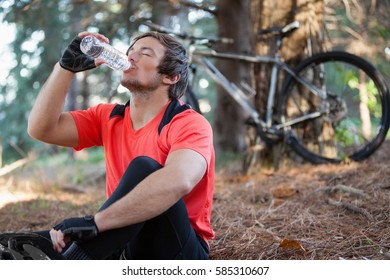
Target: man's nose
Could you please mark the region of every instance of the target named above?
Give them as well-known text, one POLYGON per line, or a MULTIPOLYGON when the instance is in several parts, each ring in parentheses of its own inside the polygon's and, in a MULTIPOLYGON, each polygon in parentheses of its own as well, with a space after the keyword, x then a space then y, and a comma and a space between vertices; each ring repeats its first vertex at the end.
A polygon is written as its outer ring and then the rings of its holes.
POLYGON ((138 62, 139 58, 139 56, 137 52, 132 52, 134 53, 129 54, 129 60, 134 62, 138 62))

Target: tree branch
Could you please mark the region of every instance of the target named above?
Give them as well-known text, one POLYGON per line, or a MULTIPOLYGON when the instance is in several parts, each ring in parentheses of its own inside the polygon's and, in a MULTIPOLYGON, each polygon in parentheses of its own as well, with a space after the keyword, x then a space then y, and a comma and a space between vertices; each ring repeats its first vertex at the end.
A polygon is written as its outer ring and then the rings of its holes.
POLYGON ((374 221, 374 218, 366 209, 360 208, 352 204, 346 202, 340 201, 336 201, 332 199, 328 198, 327 201, 328 204, 338 207, 343 208, 350 211, 360 214, 364 216, 370 221, 374 221))
POLYGON ((0 169, 0 177, 12 172, 14 170, 28 163, 36 158, 36 156, 32 154, 29 154, 28 157, 18 160, 12 163, 1 168, 0 169))
POLYGON ((173 4, 178 4, 186 7, 193 8, 207 12, 215 16, 217 12, 214 8, 214 10, 209 8, 208 6, 203 5, 199 5, 194 3, 190 1, 181 0, 177 1, 173 0, 168 1, 173 4))

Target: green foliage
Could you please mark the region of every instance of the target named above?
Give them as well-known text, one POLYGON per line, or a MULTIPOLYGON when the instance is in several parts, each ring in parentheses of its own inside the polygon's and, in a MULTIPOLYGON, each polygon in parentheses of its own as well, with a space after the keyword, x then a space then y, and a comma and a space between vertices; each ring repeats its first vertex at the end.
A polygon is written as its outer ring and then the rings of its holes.
POLYGON ((61 32, 49 32, 52 30, 61 30, 63 25, 59 20, 59 10, 54 1, 40 1, 42 6, 38 7, 32 3, 18 1, 13 5, 6 7, 4 3, 1 7, 1 11, 4 15, 4 21, 15 23, 16 27, 15 39, 10 46, 10 51, 14 54, 16 62, 14 67, 10 69, 5 86, 1 86, 1 94, 0 111, 2 114, 0 117, 0 125, 1 133, 0 140, 3 146, 5 162, 14 160, 25 155, 35 146, 35 142, 26 134, 28 114, 34 101, 39 89, 47 77, 52 65, 58 60, 61 37, 61 32), (45 7, 45 12, 43 12, 43 7, 45 7))
MULTIPOLYGON (((3 149, 3 163, 8 163, 26 155, 30 150, 43 147, 40 143, 30 138, 27 133, 27 121, 29 113, 40 89, 49 75, 55 63, 59 60, 62 51, 74 36, 80 31, 87 30, 101 33, 110 38, 112 43, 121 42, 125 45, 130 42, 130 35, 139 27, 135 24, 129 24, 129 18, 138 8, 139 1, 77 1, 61 0, 57 1, 45 0, 35 1, 31 0, 19 1, 5 1, 0 3, 0 21, 15 24, 15 40, 10 44, 8 52, 14 54, 15 62, 10 68, 6 81, 0 84, 0 143, 3 149)), ((85 83, 87 90, 86 94, 82 95, 82 82, 76 86, 76 94, 84 98, 74 98, 82 101, 72 107, 81 108, 90 104, 85 104, 84 100, 92 100, 94 95, 105 102, 115 96, 122 97, 117 90, 119 82, 118 74, 102 66, 84 77, 78 75, 78 80, 86 79, 85 83), (93 92, 89 89, 93 83, 93 92)), ((129 96, 120 99, 125 101, 129 96)))
MULTIPOLYGON (((110 39, 111 43, 116 44, 123 50, 130 42, 132 35, 140 30, 139 23, 146 18, 166 26, 199 35, 217 35, 217 28, 214 15, 204 10, 177 4, 182 1, 150 0, 99 1, 41 0, 9 0, 0 2, 0 21, 15 25, 15 40, 10 44, 8 52, 14 55, 15 61, 11 66, 5 82, 0 83, 0 143, 3 148, 3 162, 7 163, 24 156, 31 150, 46 147, 29 137, 26 132, 28 115, 39 91, 55 64, 59 59, 62 51, 74 36, 79 32, 85 30, 102 33, 110 39)), ((382 49, 382 53, 377 49, 371 59, 388 78, 390 76, 389 63, 385 58, 383 48, 390 45, 390 22, 387 17, 389 5, 387 1, 376 1, 377 6, 373 14, 369 1, 361 1, 364 9, 371 11, 368 16, 360 25, 356 18, 346 16, 344 1, 330 1, 331 10, 335 11, 335 18, 342 20, 334 26, 343 26, 356 30, 365 27, 361 35, 365 35, 365 41, 382 49)), ((69 108, 81 108, 91 105, 90 100, 126 102, 128 94, 118 90, 119 78, 116 72, 102 67, 77 76, 77 82, 75 88, 75 104, 70 104, 69 108)), ((209 81, 210 85, 207 89, 196 87, 196 94, 205 99, 215 108, 215 85, 209 81)), ((331 38, 346 38, 351 36, 347 34, 347 28, 338 28, 328 33, 331 38)), ((196 5, 203 4, 214 12, 216 0, 205 1, 185 1, 196 5)), ((211 121, 213 117, 211 112, 205 116, 211 121)), ((67 106, 73 101, 67 100, 67 106)), ((343 44, 348 40, 342 40, 343 44)))
POLYGON ((237 154, 238 153, 226 152, 221 152, 217 154, 216 159, 216 169, 217 171, 222 170, 225 168, 235 166, 239 166, 238 170, 239 169, 241 169, 242 160, 241 155, 237 154))
MULTIPOLYGON (((113 1, 77 1, 61 0, 57 1, 45 0, 36 1, 32 0, 18 1, 9 1, 0 2, 0 21, 15 25, 15 40, 10 44, 8 52, 13 54, 16 62, 11 66, 5 83, 0 84, 0 143, 3 148, 3 162, 8 163, 26 155, 30 150, 47 147, 30 138, 27 133, 27 121, 29 113, 40 89, 49 75, 55 63, 59 60, 62 51, 74 36, 79 32, 85 30, 102 33, 115 45, 120 43, 119 47, 124 50, 130 42, 132 35, 139 29, 139 22, 145 19, 155 19, 161 23, 163 21, 171 27, 179 27, 184 30, 198 34, 214 34, 216 28, 211 14, 190 8, 186 10, 179 7, 174 7, 167 1, 143 1, 139 0, 113 1), (188 12, 193 13, 191 24, 187 19, 188 12)), ((115 97, 117 102, 125 102, 128 98, 128 94, 118 91, 119 79, 119 73, 109 70, 105 66, 89 72, 85 75, 79 75, 76 83, 74 100, 78 100, 76 104, 67 104, 72 101, 68 99, 66 106, 70 108, 83 108, 90 105, 87 100, 110 101, 115 97)), ((215 1, 208 1, 209 6, 215 1)))

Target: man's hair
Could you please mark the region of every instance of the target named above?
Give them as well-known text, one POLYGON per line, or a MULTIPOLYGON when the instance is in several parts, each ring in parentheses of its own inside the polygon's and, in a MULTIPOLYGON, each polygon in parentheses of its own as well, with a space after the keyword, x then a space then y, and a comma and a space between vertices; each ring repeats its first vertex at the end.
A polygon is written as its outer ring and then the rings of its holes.
POLYGON ((172 77, 179 75, 179 79, 176 83, 171 85, 168 89, 168 95, 170 99, 178 99, 184 95, 188 83, 189 67, 189 61, 186 50, 183 45, 171 36, 170 35, 153 31, 150 31, 134 37, 129 48, 129 49, 139 40, 146 37, 152 37, 158 40, 165 48, 165 53, 158 67, 159 73, 172 77))

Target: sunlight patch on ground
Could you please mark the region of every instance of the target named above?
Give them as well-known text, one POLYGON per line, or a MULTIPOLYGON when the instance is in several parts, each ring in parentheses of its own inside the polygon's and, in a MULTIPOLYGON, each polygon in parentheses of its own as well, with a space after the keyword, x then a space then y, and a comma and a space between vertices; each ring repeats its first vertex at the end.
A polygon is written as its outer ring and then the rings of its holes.
POLYGON ((23 192, 21 191, 16 191, 0 190, 0 209, 4 207, 6 205, 11 203, 15 203, 23 201, 27 201, 29 200, 36 199, 38 196, 36 194, 23 192))

